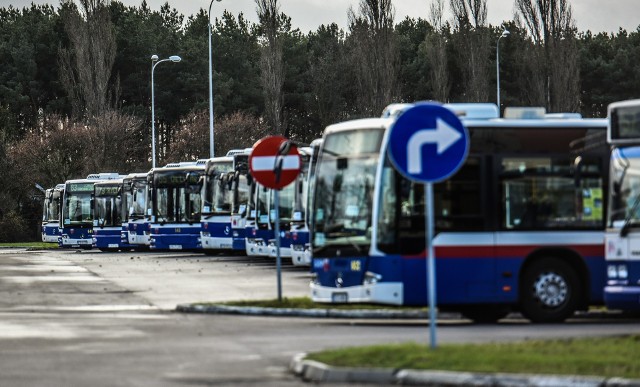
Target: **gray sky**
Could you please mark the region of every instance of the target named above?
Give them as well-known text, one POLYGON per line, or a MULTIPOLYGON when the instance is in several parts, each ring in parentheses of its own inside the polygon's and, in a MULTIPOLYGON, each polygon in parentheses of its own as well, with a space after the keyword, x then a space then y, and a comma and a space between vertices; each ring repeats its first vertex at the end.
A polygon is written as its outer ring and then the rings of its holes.
MULTIPOLYGON (((617 32, 620 27, 624 28, 628 31, 636 30, 640 23, 640 0, 571 0, 578 29, 582 31, 589 29, 595 32, 617 32)), ((281 0, 281 11, 291 17, 293 26, 299 28, 304 32, 316 29, 319 25, 335 22, 342 27, 346 27, 347 21, 347 11, 350 6, 356 6, 360 0, 281 0)), ((254 0, 223 0, 219 3, 215 2, 212 8, 212 13, 214 17, 222 14, 224 8, 235 14, 243 12, 250 21, 257 21, 254 0)), ((396 9, 396 23, 407 16, 427 18, 427 10, 431 0, 394 0, 394 5, 396 9)), ((488 19, 491 24, 498 25, 504 20, 511 20, 513 15, 513 6, 514 0, 487 0, 488 10, 488 19)), ((196 13, 199 8, 208 8, 210 0, 173 0, 168 3, 186 16, 196 13)), ((31 0, 0 0, 0 6, 5 7, 11 5, 20 8, 31 3, 31 0)), ((150 7, 156 11, 166 0, 147 0, 150 7)), ((58 6, 59 0, 32 0, 36 3, 49 3, 58 6)), ((121 0, 124 4, 138 6, 142 0, 121 0)))

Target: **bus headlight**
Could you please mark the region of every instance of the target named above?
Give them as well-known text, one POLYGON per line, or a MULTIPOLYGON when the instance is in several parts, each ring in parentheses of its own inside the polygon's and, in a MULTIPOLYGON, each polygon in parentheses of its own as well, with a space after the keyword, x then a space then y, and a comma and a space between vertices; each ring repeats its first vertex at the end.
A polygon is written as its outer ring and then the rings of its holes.
POLYGON ((291 245, 292 250, 295 251, 299 252, 304 251, 304 246, 302 245, 291 245))
POLYGON ((364 277, 364 284, 367 285, 373 285, 378 283, 382 278, 383 277, 379 274, 368 271, 366 271, 364 277))
POLYGON ((626 265, 622 264, 620 265, 608 265, 607 270, 608 278, 613 279, 627 279, 628 277, 628 271, 626 265))
POLYGON ((210 232, 201 231, 201 236, 204 237, 210 237, 210 232))
POLYGON ((627 279, 628 277, 628 271, 626 265, 620 265, 617 267, 618 277, 618 278, 623 279, 627 279))

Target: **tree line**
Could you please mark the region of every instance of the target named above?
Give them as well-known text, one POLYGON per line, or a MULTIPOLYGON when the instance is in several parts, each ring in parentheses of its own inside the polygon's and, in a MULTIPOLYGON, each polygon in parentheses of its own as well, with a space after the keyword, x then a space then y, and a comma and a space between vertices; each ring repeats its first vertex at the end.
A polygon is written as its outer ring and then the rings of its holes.
MULTIPOLYGON (((636 97, 640 84, 640 30, 597 33, 576 30, 569 0, 514 0, 515 17, 496 26, 487 23, 486 0, 425 0, 424 14, 396 21, 393 0, 360 0, 357 6, 349 9, 346 30, 335 24, 320 25, 315 31, 305 32, 293 27, 291 18, 280 10, 280 0, 255 0, 258 23, 249 22, 243 14, 234 15, 226 11, 212 20, 213 77, 216 157, 230 149, 247 147, 266 134, 282 134, 304 143, 320 136, 325 125, 348 119, 378 115, 388 103, 435 99, 444 102, 496 102, 496 48, 500 50, 501 106, 544 106, 549 111, 577 111, 588 117, 604 117, 608 102, 636 97), (507 38, 499 39, 505 29, 511 32, 507 38)), ((208 14, 204 9, 187 17, 166 3, 158 10, 152 10, 144 0, 138 7, 108 0, 62 0, 58 6, 33 4, 21 9, 0 7, 0 166, 4 171, 0 178, 0 241, 36 236, 41 203, 34 182, 46 187, 95 172, 146 172, 151 167, 151 56, 181 56, 181 63, 162 63, 155 69, 155 118, 158 166, 168 162, 209 157, 208 14)))

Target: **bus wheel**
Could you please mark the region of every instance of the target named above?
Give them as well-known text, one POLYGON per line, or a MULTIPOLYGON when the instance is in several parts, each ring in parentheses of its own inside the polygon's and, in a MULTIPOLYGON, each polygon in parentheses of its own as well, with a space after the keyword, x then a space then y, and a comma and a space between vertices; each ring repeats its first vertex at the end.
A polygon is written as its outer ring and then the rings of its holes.
POLYGON ((574 269, 564 261, 552 258, 543 258, 532 263, 526 270, 522 278, 520 298, 521 304, 521 312, 525 317, 533 322, 542 323, 561 322, 573 315, 579 303, 580 291, 580 283, 574 269))
POLYGON ((483 324, 494 323, 508 315, 510 311, 510 307, 503 305, 473 305, 467 306, 460 310, 462 316, 473 321, 474 323, 483 324))

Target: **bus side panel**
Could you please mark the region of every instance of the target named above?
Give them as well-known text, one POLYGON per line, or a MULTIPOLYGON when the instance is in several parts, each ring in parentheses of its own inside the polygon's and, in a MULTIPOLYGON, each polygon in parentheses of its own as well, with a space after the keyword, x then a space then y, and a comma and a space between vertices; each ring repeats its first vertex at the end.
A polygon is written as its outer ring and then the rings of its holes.
POLYGON ((588 269, 590 282, 590 304, 600 304, 604 303, 604 289, 606 285, 607 278, 606 277, 607 270, 606 269, 606 264, 604 256, 604 245, 603 247, 602 256, 588 256, 584 258, 588 269))
MULTIPOLYGON (((522 259, 512 258, 506 258, 496 259, 490 255, 478 256, 466 248, 467 252, 455 251, 444 252, 448 249, 436 249, 436 297, 438 305, 455 305, 481 303, 515 303, 517 299, 516 284, 518 280, 512 277, 506 278, 497 278, 497 267, 508 268, 515 271, 521 265, 522 259)), ((405 285, 404 300, 405 305, 424 305, 428 304, 427 291, 426 259, 422 257, 404 257, 402 261, 404 281, 405 285)), ((491 248, 485 248, 485 252, 490 254, 491 248)))

